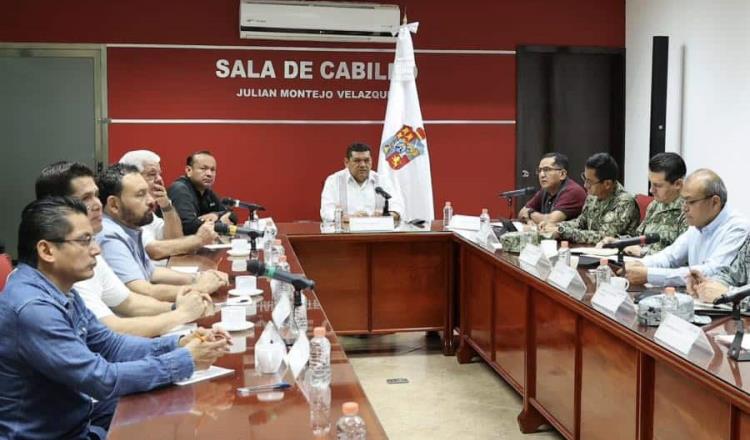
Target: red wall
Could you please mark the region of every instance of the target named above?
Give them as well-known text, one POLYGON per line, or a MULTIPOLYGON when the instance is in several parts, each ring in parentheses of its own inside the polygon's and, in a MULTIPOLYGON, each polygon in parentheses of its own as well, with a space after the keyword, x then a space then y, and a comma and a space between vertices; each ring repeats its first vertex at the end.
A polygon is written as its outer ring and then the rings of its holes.
MULTIPOLYGON (((358 53, 108 48, 108 115, 115 119, 210 119, 381 120, 385 112, 384 100, 300 100, 234 97, 236 90, 243 87, 388 90, 388 81, 307 80, 216 78, 216 59, 269 59, 278 67, 284 60, 335 61, 374 61, 384 65, 393 60, 391 53, 358 53)), ((316 219, 322 182, 326 175, 341 167, 345 145, 359 139, 377 147, 381 133, 380 125, 250 125, 112 124, 109 131, 110 160, 116 160, 130 148, 147 147, 162 155, 162 166, 169 181, 181 173, 186 153, 207 147, 215 152, 219 163, 218 192, 266 204, 271 215, 280 220, 316 219)), ((238 39, 238 0, 180 0, 114 2, 112 1, 3 1, 0 18, 0 41, 123 43, 164 43, 217 45, 316 46, 306 42, 289 43, 248 41, 238 39)), ((624 46, 624 0, 584 0, 448 1, 420 0, 398 2, 412 21, 420 21, 419 33, 413 36, 416 49, 466 49, 511 50, 520 44, 624 46)), ((476 214, 483 206, 498 216, 506 211, 496 196, 497 191, 514 187, 515 159, 515 127, 511 125, 426 125, 431 158, 435 204, 438 211, 445 200, 452 200, 458 213, 476 214)), ((424 120, 515 119, 515 69, 514 56, 496 55, 417 54, 419 76, 417 81, 424 120)), ((393 47, 344 43, 341 47, 393 47)))

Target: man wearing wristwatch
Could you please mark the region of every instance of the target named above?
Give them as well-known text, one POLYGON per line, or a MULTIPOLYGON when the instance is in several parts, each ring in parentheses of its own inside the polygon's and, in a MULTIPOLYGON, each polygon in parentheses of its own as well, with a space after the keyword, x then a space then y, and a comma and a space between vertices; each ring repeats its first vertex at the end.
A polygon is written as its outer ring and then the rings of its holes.
POLYGON ((573 219, 579 216, 586 199, 586 191, 576 182, 568 176, 568 157, 560 153, 552 152, 543 156, 536 171, 541 188, 519 212, 518 217, 523 221, 538 224, 544 221, 551 222, 559 222, 573 219))
POLYGON ((160 158, 156 153, 148 150, 134 150, 123 155, 119 163, 136 167, 149 185, 149 192, 155 201, 156 205, 152 222, 142 227, 142 241, 147 253, 156 265, 165 265, 168 257, 195 252, 203 246, 214 242, 217 236, 214 230, 214 222, 210 220, 205 221, 193 235, 184 235, 183 232, 181 219, 168 196, 161 173, 160 158))

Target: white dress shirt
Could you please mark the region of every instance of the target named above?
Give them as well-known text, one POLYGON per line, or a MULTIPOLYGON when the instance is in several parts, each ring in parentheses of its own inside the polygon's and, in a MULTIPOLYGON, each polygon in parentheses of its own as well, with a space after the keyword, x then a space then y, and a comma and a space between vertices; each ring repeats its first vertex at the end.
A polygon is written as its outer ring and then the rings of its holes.
POLYGON ((375 171, 370 171, 368 178, 360 185, 346 168, 327 177, 321 196, 321 205, 320 214, 323 221, 334 221, 334 209, 339 205, 344 209, 344 214, 350 216, 358 212, 365 212, 369 215, 378 215, 382 214, 384 203, 383 197, 375 193, 375 188, 379 186, 392 197, 389 202, 389 211, 402 215, 404 206, 401 196, 386 178, 380 177, 375 171))
MULTIPOLYGON (((142 233, 142 242, 145 249, 151 241, 164 240, 164 235, 165 223, 163 219, 154 214, 152 222, 147 225, 141 227, 142 233)), ((152 260, 156 266, 166 267, 169 258, 165 258, 161 260, 152 260)))
POLYGON ((725 206, 716 218, 707 225, 700 229, 690 225, 687 231, 679 236, 672 245, 655 254, 645 257, 642 261, 648 268, 647 281, 656 286, 682 286, 686 284, 686 279, 691 269, 699 270, 707 277, 711 277, 717 273, 720 268, 730 264, 750 231, 750 222, 744 217, 725 206))
POLYGON ((82 298, 87 308, 99 319, 108 316, 115 314, 110 308, 115 307, 122 303, 130 294, 129 290, 115 274, 101 255, 96 256, 96 264, 93 277, 89 279, 75 283, 73 287, 82 298))

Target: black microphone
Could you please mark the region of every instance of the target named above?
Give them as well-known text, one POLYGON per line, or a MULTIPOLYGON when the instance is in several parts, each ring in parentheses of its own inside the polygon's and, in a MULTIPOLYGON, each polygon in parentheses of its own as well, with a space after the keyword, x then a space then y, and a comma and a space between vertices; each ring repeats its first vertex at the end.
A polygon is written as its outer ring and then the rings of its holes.
POLYGON ((383 189, 383 188, 379 186, 374 188, 376 193, 381 195, 383 198, 387 200, 391 198, 391 195, 384 190, 383 189))
POLYGON ((258 276, 263 276, 293 285, 294 289, 298 291, 308 288, 313 289, 315 285, 315 282, 299 274, 294 274, 284 271, 278 269, 274 266, 267 266, 259 261, 255 260, 249 260, 247 263, 247 270, 250 274, 258 276))
POLYGON ((737 303, 746 298, 750 296, 750 283, 720 296, 713 301, 713 304, 716 305, 728 303, 737 303))
POLYGON ((534 187, 528 187, 524 188, 510 191, 503 192, 498 196, 505 198, 511 198, 520 197, 533 194, 538 190, 534 187))
POLYGON ((647 234, 637 237, 619 240, 609 243, 603 245, 603 248, 607 248, 622 249, 626 247, 636 245, 643 246, 649 244, 658 242, 660 239, 660 235, 653 233, 647 234))
POLYGON ((261 205, 257 204, 248 202, 244 202, 240 200, 236 199, 228 198, 222 198, 222 202, 225 206, 236 207, 242 207, 247 209, 251 211, 263 211, 266 209, 261 205))
POLYGON ((245 234, 249 236, 253 240, 256 238, 263 236, 264 232, 250 228, 240 227, 233 225, 228 225, 220 222, 214 223, 214 231, 220 234, 222 234, 234 236, 238 234, 245 234))

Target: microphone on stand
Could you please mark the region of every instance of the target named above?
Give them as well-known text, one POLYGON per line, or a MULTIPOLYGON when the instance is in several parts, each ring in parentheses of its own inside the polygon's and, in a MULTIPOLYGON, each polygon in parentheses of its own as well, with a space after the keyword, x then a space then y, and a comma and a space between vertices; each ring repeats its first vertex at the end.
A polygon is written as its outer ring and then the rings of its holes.
POLYGON ((245 234, 249 236, 253 241, 257 238, 263 236, 264 232, 257 230, 249 228, 241 227, 233 225, 229 225, 219 222, 214 224, 214 231, 220 234, 234 236, 238 234, 245 234))
POLYGON ((637 245, 644 246, 648 244, 657 243, 660 239, 659 234, 650 233, 652 234, 647 234, 637 237, 619 240, 609 243, 603 245, 603 248, 622 249, 629 246, 637 245))
POLYGON ((263 276, 286 283, 292 284, 296 291, 300 291, 306 289, 313 289, 315 285, 315 282, 299 274, 295 274, 277 269, 275 266, 268 266, 257 260, 249 260, 247 263, 247 270, 250 274, 258 276, 263 276))
POLYGON ((728 303, 737 303, 750 296, 750 283, 720 296, 713 301, 713 304, 716 305, 728 303))
POLYGON ((261 205, 249 202, 245 202, 237 199, 227 198, 223 198, 221 202, 226 206, 231 207, 242 207, 247 209, 252 212, 253 211, 263 211, 266 209, 261 205))
POLYGON ((383 197, 385 201, 382 215, 384 216, 388 216, 389 214, 389 199, 391 199, 391 195, 385 191, 382 187, 378 186, 376 187, 375 188, 375 192, 383 197))
POLYGON ((500 193, 498 197, 509 198, 521 197, 528 195, 533 194, 538 190, 534 187, 528 187, 520 189, 513 190, 500 193))

